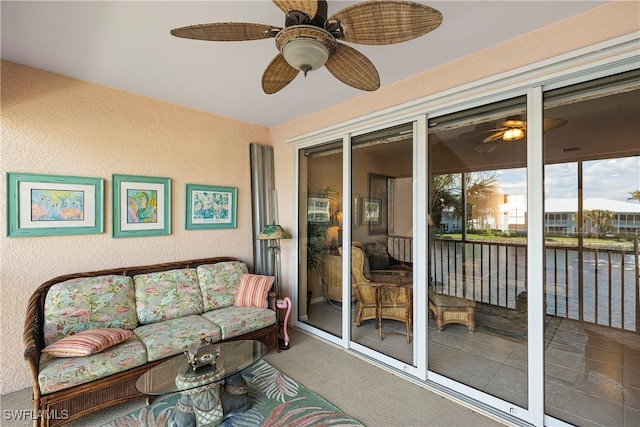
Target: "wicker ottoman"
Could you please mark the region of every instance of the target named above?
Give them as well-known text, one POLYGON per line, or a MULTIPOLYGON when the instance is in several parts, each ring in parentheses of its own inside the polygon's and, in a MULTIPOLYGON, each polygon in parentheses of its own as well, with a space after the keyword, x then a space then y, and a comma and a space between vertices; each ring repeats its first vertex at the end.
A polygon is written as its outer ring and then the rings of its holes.
POLYGON ((466 325, 469 331, 475 331, 475 322, 474 317, 476 302, 468 299, 437 293, 430 286, 429 291, 429 310, 434 316, 436 320, 436 327, 439 331, 443 331, 445 324, 456 323, 466 325))

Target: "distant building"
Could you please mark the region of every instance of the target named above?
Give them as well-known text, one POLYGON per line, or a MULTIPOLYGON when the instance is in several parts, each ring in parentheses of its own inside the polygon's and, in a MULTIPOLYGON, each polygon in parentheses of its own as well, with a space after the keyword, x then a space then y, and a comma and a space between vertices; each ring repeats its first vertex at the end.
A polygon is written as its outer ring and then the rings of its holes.
MULTIPOLYGON (((635 202, 625 202, 600 198, 584 199, 582 211, 603 210, 614 212, 614 216, 609 222, 606 232, 610 234, 619 235, 640 235, 640 203, 635 202)), ((545 232, 557 234, 573 234, 577 233, 578 227, 576 215, 578 211, 578 198, 568 198, 566 199, 549 199, 545 200, 545 232)), ((587 220, 586 229, 587 234, 595 231, 589 220, 587 220)))
MULTIPOLYGON (((640 202, 625 202, 600 198, 585 199, 582 207, 583 211, 600 210, 612 211, 615 215, 609 221, 606 233, 613 235, 640 235, 640 202)), ((577 219, 578 205, 578 198, 568 198, 564 199, 545 199, 545 233, 568 235, 576 234, 578 229, 577 219)), ((487 218, 486 225, 490 228, 499 229, 503 231, 511 230, 526 231, 526 196, 506 196, 504 204, 500 206, 499 212, 495 218, 487 218)), ((440 226, 443 232, 462 232, 462 218, 455 218, 453 209, 445 209, 442 213, 442 217, 440 226)), ((586 233, 592 233, 596 232, 591 221, 586 219, 586 233)))

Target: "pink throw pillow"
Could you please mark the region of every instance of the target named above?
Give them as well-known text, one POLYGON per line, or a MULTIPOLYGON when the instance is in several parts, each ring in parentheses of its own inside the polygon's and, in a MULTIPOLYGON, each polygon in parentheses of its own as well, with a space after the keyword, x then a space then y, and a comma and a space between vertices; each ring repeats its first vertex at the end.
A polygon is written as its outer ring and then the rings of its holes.
POLYGON ((257 307, 268 308, 268 302, 267 297, 275 279, 275 276, 270 276, 251 274, 243 274, 240 278, 237 295, 233 306, 242 307, 257 307))
POLYGON ((85 356, 93 354, 125 341, 133 335, 134 331, 116 328, 102 328, 83 331, 65 337, 51 344, 41 351, 56 357, 70 357, 85 356))

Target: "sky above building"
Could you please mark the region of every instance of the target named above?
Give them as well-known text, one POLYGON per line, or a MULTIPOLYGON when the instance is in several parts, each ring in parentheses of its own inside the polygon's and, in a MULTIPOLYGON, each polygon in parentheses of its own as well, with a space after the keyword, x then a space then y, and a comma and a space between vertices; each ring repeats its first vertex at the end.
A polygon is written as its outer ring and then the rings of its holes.
MULTIPOLYGON (((583 162, 583 199, 605 199, 628 202, 634 202, 629 200, 631 192, 640 190, 640 156, 622 158, 588 161, 583 162)), ((569 198, 574 199, 578 197, 578 164, 574 162, 549 165, 545 166, 545 199, 556 199, 569 198)), ((497 171, 498 181, 504 193, 510 195, 526 194, 526 168, 516 168, 497 171)))

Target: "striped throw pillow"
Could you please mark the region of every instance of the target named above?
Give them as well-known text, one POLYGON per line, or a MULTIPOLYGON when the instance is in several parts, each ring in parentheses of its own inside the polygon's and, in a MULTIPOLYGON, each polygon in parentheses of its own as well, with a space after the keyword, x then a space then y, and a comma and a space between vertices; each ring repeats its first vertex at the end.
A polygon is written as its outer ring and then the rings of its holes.
POLYGON ((83 331, 77 333, 63 338, 51 344, 41 351, 56 357, 70 357, 85 356, 97 353, 110 347, 125 341, 133 335, 134 331, 116 328, 102 328, 83 331))
POLYGON ((268 306, 267 296, 276 277, 270 276, 250 274, 241 275, 238 287, 238 291, 234 302, 234 306, 241 307, 258 307, 267 308, 268 306))

